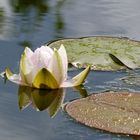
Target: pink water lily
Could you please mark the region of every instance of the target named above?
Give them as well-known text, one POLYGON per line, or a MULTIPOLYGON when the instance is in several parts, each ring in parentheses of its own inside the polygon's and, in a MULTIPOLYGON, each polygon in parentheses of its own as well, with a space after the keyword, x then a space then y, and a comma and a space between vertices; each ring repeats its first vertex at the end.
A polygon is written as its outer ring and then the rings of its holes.
POLYGON ((20 70, 19 74, 13 74, 9 68, 6 68, 5 73, 6 71, 6 75, 9 80, 18 84, 32 87, 36 88, 55 89, 65 87, 69 87, 81 85, 84 81, 86 77, 89 72, 90 68, 89 66, 83 71, 79 74, 73 78, 69 80, 67 78, 68 63, 67 54, 64 46, 62 44, 59 49, 53 49, 47 46, 43 46, 39 48, 38 48, 33 52, 30 48, 26 47, 23 54, 22 54, 20 62, 20 70))

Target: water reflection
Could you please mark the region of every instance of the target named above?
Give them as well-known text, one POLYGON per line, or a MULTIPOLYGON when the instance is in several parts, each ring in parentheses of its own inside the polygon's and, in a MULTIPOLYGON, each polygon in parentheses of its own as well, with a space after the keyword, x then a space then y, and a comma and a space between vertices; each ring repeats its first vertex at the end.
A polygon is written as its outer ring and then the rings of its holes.
POLYGON ((47 110, 50 116, 53 117, 54 117, 60 108, 64 100, 65 94, 65 93, 64 89, 50 90, 41 90, 28 87, 22 86, 20 86, 18 91, 19 99, 18 97, 19 101, 19 107, 22 111, 24 109, 30 105, 32 105, 32 107, 38 111, 40 111, 47 110))
POLYGON ((9 40, 17 39, 16 40, 16 41, 20 46, 27 47, 25 46, 31 47, 38 41, 42 39, 44 39, 43 43, 44 42, 48 41, 47 40, 46 38, 50 38, 50 36, 57 38, 63 37, 64 25, 64 21, 63 17, 62 10, 65 0, 57 1, 56 1, 54 6, 51 6, 51 3, 47 0, 6 0, 4 1, 0 0, 0 39, 9 40))
MULTIPOLYGON (((63 104, 64 102, 65 95, 66 89, 60 88, 62 89, 50 90, 41 90, 29 87, 24 86, 20 86, 18 90, 18 101, 20 110, 24 110, 26 108, 31 105, 35 110, 40 111, 47 110, 47 111, 50 116, 50 117, 54 117, 57 113, 63 104)), ((86 90, 83 86, 77 86, 79 87, 75 87, 75 90, 79 92, 81 97, 83 98, 88 96, 88 94, 86 90)))
POLYGON ((44 20, 43 17, 47 13, 48 13, 49 6, 48 5, 48 1, 46 0, 6 0, 4 1, 0 0, 0 39, 7 40, 7 39, 10 40, 15 38, 17 39, 18 37, 18 44, 22 46, 28 45, 28 47, 30 47, 32 46, 32 42, 33 34, 34 33, 38 32, 42 26, 44 20))
POLYGON ((26 47, 27 47, 31 48, 32 46, 32 45, 31 41, 27 41, 26 40, 22 41, 18 44, 21 46, 25 48, 26 47))
POLYGON ((10 32, 12 32, 12 25, 10 21, 13 17, 13 12, 11 7, 9 3, 9 0, 3 0, 5 1, 0 0, 0 39, 4 39, 9 37, 10 36, 11 36, 10 32))
POLYGON ((133 140, 140 140, 140 136, 131 136, 133 140))
POLYGON ((66 0, 61 0, 57 2, 55 8, 56 9, 55 12, 56 18, 55 23, 56 37, 56 38, 60 38, 65 37, 63 35, 63 31, 65 26, 63 25, 65 25, 64 22, 64 21, 61 10, 62 10, 64 4, 66 0))
MULTIPOLYGON (((3 24, 1 24, 2 23, 3 23, 5 19, 4 14, 3 8, 0 7, 0 20, 1 22, 0 23, 0 29, 2 29, 3 24)), ((1 33, 3 31, 1 30, 0 30, 1 33)))
POLYGON ((20 45, 26 47, 24 46, 32 47, 33 37, 34 39, 34 33, 40 32, 39 31, 43 24, 44 18, 44 16, 48 13, 49 9, 48 1, 40 0, 29 0, 13 0, 11 1, 11 5, 13 9, 13 10, 17 16, 16 18, 15 16, 15 23, 19 23, 17 33, 17 35, 20 35, 21 37, 19 44, 20 45))
POLYGON ((87 91, 83 85, 81 85, 73 88, 77 91, 78 91, 82 99, 83 98, 84 98, 88 96, 88 92, 87 91))
POLYGON ((43 15, 41 14, 47 13, 49 8, 46 2, 48 1, 40 0, 12 0, 10 1, 13 8, 14 8, 14 12, 28 14, 32 9, 33 7, 35 11, 34 11, 36 16, 39 15, 43 15))

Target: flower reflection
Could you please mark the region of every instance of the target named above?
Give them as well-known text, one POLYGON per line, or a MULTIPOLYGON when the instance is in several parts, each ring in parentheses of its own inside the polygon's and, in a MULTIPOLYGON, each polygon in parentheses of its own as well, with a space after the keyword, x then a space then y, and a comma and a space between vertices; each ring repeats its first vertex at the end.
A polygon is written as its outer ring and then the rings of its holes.
POLYGON ((55 24, 54 22, 55 28, 55 37, 58 38, 63 38, 63 34, 65 27, 64 19, 63 16, 62 9, 66 1, 67 0, 60 0, 56 2, 55 11, 55 24))
MULTIPOLYGON (((46 110, 50 116, 50 117, 54 117, 62 106, 64 102, 65 94, 65 89, 62 88, 54 90, 42 90, 29 87, 25 86, 20 86, 18 92, 18 102, 20 110, 23 110, 31 105, 35 110, 40 111, 46 110)), ((79 92, 82 98, 88 96, 86 89, 85 90, 83 86, 77 86, 79 87, 75 87, 74 89, 79 92)))
POLYGON ((26 14, 32 10, 34 7, 34 9, 36 13, 36 15, 41 15, 48 12, 49 7, 48 6, 48 0, 43 1, 45 0, 13 0, 11 1, 10 2, 14 10, 14 12, 21 13, 19 12, 26 14))
POLYGON ((65 94, 64 89, 60 88, 62 89, 50 90, 41 90, 29 87, 24 86, 20 86, 19 89, 18 93, 19 95, 19 107, 22 111, 24 109, 30 105, 32 105, 34 109, 37 109, 35 110, 40 111, 47 110, 50 116, 53 117, 54 117, 60 108, 64 100, 65 94))
POLYGON ((83 98, 84 98, 88 96, 88 92, 87 91, 83 85, 79 85, 81 86, 77 86, 73 88, 77 91, 78 91, 82 99, 83 98))

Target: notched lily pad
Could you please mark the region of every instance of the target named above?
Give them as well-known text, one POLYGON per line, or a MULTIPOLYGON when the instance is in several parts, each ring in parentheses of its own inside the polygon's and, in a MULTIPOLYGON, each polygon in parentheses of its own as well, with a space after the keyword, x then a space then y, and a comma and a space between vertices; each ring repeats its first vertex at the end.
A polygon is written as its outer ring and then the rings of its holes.
POLYGON ((79 122, 86 125, 87 126, 96 128, 100 129, 114 133, 130 134, 135 135, 140 135, 140 93, 126 93, 122 92, 118 93, 114 92, 105 92, 107 93, 94 94, 86 98, 76 100, 69 103, 65 106, 65 109, 70 116, 75 119, 79 122))
POLYGON ((83 38, 67 39, 63 39, 51 42, 48 45, 53 48, 59 48, 62 43, 66 48, 68 55, 68 57, 69 63, 73 64, 76 67, 80 68, 84 68, 88 65, 90 64, 91 65, 91 69, 98 70, 108 70, 106 71, 115 70, 119 70, 129 68, 133 69, 138 68, 140 68, 140 42, 128 39, 128 38, 111 37, 103 36, 99 36, 95 37, 87 37, 83 38), (120 61, 114 61, 111 56, 115 56, 113 57, 120 61))

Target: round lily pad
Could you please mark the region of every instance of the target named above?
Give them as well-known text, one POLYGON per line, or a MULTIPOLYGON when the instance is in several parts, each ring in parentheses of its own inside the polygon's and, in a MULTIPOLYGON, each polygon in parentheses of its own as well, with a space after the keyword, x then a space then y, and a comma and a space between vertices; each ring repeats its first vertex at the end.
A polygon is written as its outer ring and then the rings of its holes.
POLYGON ((77 121, 87 126, 96 128, 100 129, 114 133, 130 134, 135 135, 140 135, 140 93, 136 93, 118 92, 120 93, 114 92, 105 92, 107 93, 94 94, 88 97, 82 99, 78 99, 67 104, 65 107, 66 112, 73 118, 77 121))
POLYGON ((59 48, 62 43, 65 47, 67 51, 69 63, 70 63, 76 67, 80 68, 84 68, 88 65, 91 65, 91 69, 97 70, 101 70, 112 71, 124 69, 129 68, 131 69, 140 68, 140 42, 128 39, 128 38, 111 37, 103 36, 96 36, 92 37, 75 38, 71 39, 64 39, 53 41, 47 44, 48 45, 53 48, 59 48))

